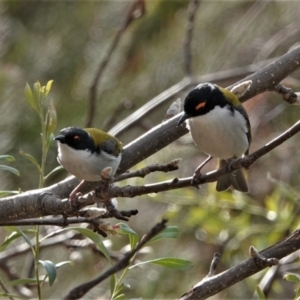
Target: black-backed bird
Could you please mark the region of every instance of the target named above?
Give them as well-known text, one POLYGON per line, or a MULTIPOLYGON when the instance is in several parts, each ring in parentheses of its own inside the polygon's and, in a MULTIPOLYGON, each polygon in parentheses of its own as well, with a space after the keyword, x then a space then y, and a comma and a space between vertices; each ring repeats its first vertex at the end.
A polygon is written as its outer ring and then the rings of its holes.
POLYGON ((122 155, 122 143, 116 138, 101 130, 94 128, 89 128, 83 129, 75 127, 69 127, 61 130, 58 136, 54 137, 58 145, 58 155, 57 160, 69 173, 82 180, 82 182, 74 189, 70 195, 70 199, 73 203, 76 199, 76 195, 84 180, 85 181, 99 181, 101 178, 101 173, 104 168, 108 167, 112 167, 112 177, 116 172, 121 161, 122 155))
MULTIPOLYGON (((184 102, 184 112, 179 121, 178 126, 186 120, 189 129, 194 142, 200 150, 209 155, 207 159, 195 170, 194 179, 198 176, 202 167, 212 158, 216 158, 220 159, 220 167, 228 166, 233 158, 239 158, 248 153, 251 141, 251 132, 249 119, 247 114, 237 96, 228 90, 211 83, 201 83, 191 91, 187 95, 184 102)), ((242 192, 248 192, 249 190, 242 168, 219 177, 216 187, 217 191, 222 191, 226 190, 231 186, 235 189, 242 192)))

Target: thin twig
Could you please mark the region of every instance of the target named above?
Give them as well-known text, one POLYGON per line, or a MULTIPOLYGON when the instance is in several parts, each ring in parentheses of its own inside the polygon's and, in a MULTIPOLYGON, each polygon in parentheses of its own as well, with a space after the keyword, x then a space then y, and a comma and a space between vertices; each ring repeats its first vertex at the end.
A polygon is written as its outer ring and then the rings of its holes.
POLYGON ((290 88, 286 87, 281 84, 279 84, 275 87, 275 91, 282 95, 283 100, 289 103, 290 104, 299 104, 300 101, 299 101, 296 93, 290 88))
MULTIPOLYGON (((9 290, 7 288, 1 277, 0 278, 0 285, 5 294, 9 295, 7 294, 9 294, 9 290)), ((13 296, 9 296, 7 297, 11 300, 12 300, 16 299, 12 297, 13 296)))
POLYGON ((65 300, 74 299, 78 299, 85 295, 87 292, 107 278, 113 274, 127 267, 130 263, 131 258, 150 240, 159 233, 166 228, 166 220, 164 220, 157 224, 152 228, 150 232, 146 234, 133 250, 124 255, 123 259, 122 259, 112 267, 94 279, 88 282, 76 287, 69 292, 64 298, 65 300))
POLYGON ((206 278, 211 277, 215 275, 217 266, 220 260, 220 255, 219 253, 215 253, 212 261, 210 267, 209 272, 206 277, 206 278))
POLYGON ((127 172, 121 175, 120 175, 114 179, 114 182, 116 182, 135 177, 139 177, 143 178, 149 174, 155 172, 159 171, 160 172, 170 172, 176 170, 178 170, 178 165, 181 161, 181 159, 175 159, 170 162, 171 163, 163 164, 152 164, 145 167, 139 170, 138 170, 131 172, 127 172))
POLYGON ((194 25, 195 21, 195 17, 198 5, 198 0, 190 0, 190 1, 187 12, 187 22, 186 29, 187 27, 184 45, 184 49, 185 67, 185 71, 187 76, 191 76, 192 74, 192 62, 191 45, 193 34, 194 25))
POLYGON ((107 66, 110 60, 112 55, 117 47, 118 44, 125 31, 129 26, 137 17, 141 17, 145 11, 145 5, 144 0, 135 0, 132 4, 127 12, 125 19, 116 34, 105 56, 100 64, 98 68, 91 86, 89 92, 89 101, 88 114, 86 123, 86 127, 91 127, 94 117, 96 109, 96 105, 97 91, 98 86, 103 73, 107 66))

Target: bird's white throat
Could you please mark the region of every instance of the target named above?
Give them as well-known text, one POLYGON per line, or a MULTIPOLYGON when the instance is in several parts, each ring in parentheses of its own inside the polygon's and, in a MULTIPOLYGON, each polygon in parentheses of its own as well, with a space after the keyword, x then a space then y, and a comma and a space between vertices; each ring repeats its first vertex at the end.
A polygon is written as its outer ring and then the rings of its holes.
POLYGON ((58 162, 70 173, 80 179, 88 181, 96 181, 100 180, 100 175, 102 170, 107 167, 112 167, 112 175, 114 175, 118 167, 122 157, 121 153, 116 157, 107 153, 103 151, 99 154, 93 153, 87 150, 77 150, 65 144, 58 142, 58 162))
POLYGON ((223 107, 217 106, 206 114, 188 119, 188 124, 193 140, 200 150, 213 157, 217 158, 226 159, 234 157, 241 157, 247 150, 249 146, 247 135, 248 130, 245 118, 241 113, 235 110, 234 114, 230 111, 228 107, 223 107))

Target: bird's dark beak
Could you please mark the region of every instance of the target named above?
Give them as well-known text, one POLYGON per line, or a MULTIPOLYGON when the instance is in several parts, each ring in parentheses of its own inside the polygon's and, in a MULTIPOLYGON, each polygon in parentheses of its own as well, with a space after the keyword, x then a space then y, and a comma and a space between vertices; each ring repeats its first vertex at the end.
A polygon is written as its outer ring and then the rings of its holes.
POLYGON ((185 113, 183 113, 183 114, 179 120, 177 124, 177 126, 180 126, 186 119, 190 118, 190 115, 189 115, 185 113))
POLYGON ((60 141, 62 143, 66 142, 65 141, 65 136, 61 135, 59 135, 55 137, 54 140, 60 141))

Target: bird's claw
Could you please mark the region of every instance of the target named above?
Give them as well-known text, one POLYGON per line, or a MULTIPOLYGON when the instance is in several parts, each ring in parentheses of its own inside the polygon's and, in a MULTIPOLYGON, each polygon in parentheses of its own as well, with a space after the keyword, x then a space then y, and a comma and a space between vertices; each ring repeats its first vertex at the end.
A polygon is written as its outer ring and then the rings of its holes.
POLYGON ((198 189, 199 189, 199 185, 201 182, 201 175, 200 170, 198 170, 200 171, 196 170, 191 181, 192 186, 193 186, 198 189))

